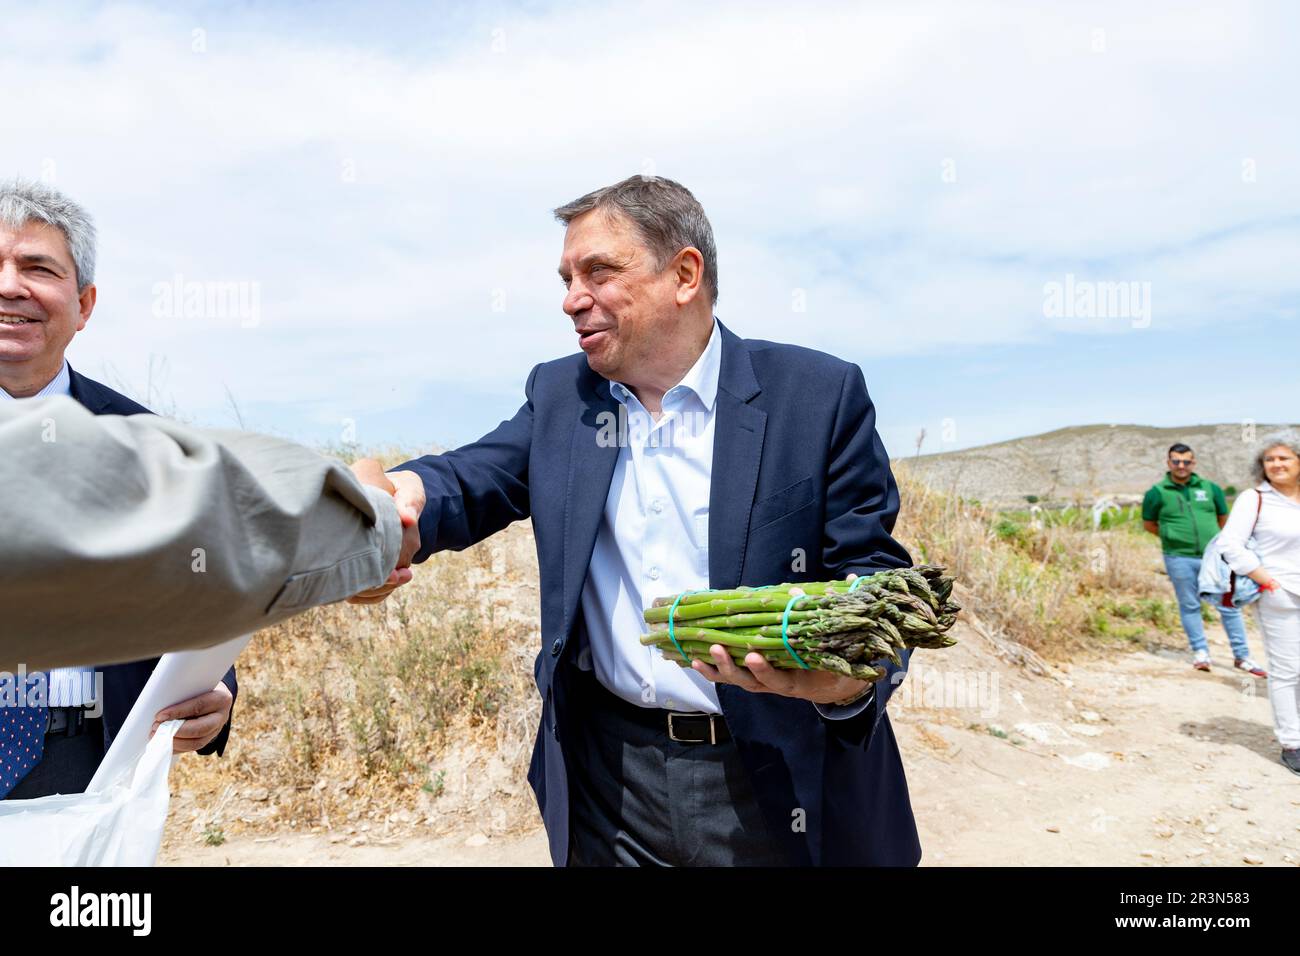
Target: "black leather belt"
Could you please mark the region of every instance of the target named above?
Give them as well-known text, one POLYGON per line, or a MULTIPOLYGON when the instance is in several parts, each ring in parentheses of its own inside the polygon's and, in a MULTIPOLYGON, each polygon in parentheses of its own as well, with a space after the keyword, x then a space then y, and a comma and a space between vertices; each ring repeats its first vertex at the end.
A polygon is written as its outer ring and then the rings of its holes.
POLYGON ((731 740, 731 735, 722 714, 690 713, 663 711, 660 716, 665 712, 668 735, 671 740, 684 743, 707 743, 715 745, 731 740))
POLYGON ((82 734, 86 720, 84 707, 50 707, 47 711, 47 718, 46 735, 64 735, 70 737, 82 734))
POLYGON ((669 740, 682 743, 715 745, 730 741, 731 735, 723 715, 698 712, 677 712, 658 707, 644 707, 628 702, 609 691, 595 679, 593 674, 591 681, 600 700, 600 705, 612 710, 637 723, 664 731, 669 740))

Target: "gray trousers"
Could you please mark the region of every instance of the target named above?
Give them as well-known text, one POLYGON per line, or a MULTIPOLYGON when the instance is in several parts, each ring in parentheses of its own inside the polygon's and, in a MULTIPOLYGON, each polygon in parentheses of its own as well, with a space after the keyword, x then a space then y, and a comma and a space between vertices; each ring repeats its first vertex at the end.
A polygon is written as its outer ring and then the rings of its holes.
POLYGON ((678 743, 669 739, 665 726, 658 728, 629 717, 621 704, 591 674, 575 670, 575 694, 583 709, 570 720, 574 742, 567 755, 570 793, 570 866, 785 866, 789 862, 772 841, 733 740, 715 745, 678 743))

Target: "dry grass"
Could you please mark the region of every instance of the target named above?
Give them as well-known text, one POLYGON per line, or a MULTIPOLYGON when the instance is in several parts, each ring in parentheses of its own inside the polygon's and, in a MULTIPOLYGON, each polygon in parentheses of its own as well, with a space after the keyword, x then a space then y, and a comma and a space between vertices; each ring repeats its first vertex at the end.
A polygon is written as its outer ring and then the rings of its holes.
POLYGON ((513 783, 525 778, 539 711, 531 664, 538 645, 536 567, 529 530, 520 525, 465 552, 444 554, 420 567, 415 580, 383 605, 365 608, 342 604, 320 608, 257 634, 239 661, 240 692, 231 740, 223 760, 182 760, 173 774, 178 790, 192 792, 199 810, 192 832, 322 828, 333 829, 361 820, 425 826, 440 832, 458 826, 507 830, 535 814, 530 793, 513 783), (467 763, 492 763, 467 773, 467 763))
POLYGON ((1127 525, 1095 532, 1085 521, 1022 523, 977 503, 937 491, 913 476, 903 461, 895 467, 903 503, 896 534, 912 551, 916 560, 946 565, 959 582, 959 600, 975 609, 983 621, 1048 659, 1065 659, 1121 641, 1159 638, 1178 618, 1170 613, 1172 592, 1160 572, 1160 550, 1155 539, 1127 525))

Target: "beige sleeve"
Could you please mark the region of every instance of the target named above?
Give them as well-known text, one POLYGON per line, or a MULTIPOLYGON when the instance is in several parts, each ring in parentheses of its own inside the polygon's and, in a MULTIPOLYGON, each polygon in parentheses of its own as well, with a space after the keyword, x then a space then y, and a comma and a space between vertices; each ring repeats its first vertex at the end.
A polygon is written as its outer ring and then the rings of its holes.
POLYGON ((94 416, 68 397, 0 403, 0 670, 114 663, 153 657, 166 651, 209 646, 383 583, 396 564, 402 531, 390 496, 360 485, 344 465, 287 441, 251 433, 197 429, 155 416, 94 416))

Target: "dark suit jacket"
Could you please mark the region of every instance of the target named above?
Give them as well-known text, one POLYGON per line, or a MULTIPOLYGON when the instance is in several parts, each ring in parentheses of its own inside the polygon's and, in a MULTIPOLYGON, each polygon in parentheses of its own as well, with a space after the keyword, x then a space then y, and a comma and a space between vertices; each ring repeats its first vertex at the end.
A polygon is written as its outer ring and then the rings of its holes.
MULTIPOLYGON (((121 728, 128 714, 152 673, 159 658, 102 667, 104 696, 103 721, 106 751, 121 728)), ((82 375, 69 367, 71 382, 71 397, 95 415, 120 415, 151 414, 148 409, 104 385, 82 375)), ((196 753, 203 754, 223 754, 229 736, 231 724, 229 720, 216 737, 196 753)), ((236 670, 232 667, 222 679, 233 696, 237 696, 236 670)))
MULTIPOLYGON (((709 521, 709 580, 713 588, 835 578, 910 565, 909 554, 890 536, 900 503, 861 370, 851 363, 805 348, 739 338, 723 326, 709 521), (792 551, 806 552, 806 571, 792 574, 792 551)), ((619 407, 606 380, 591 370, 581 353, 534 367, 526 383, 526 401, 513 418, 474 444, 400 465, 421 475, 429 499, 420 521, 422 546, 417 562, 442 549, 460 550, 520 519, 531 517, 539 556, 542 644, 534 669, 544 708, 528 775, 547 828, 553 861, 564 866, 568 857, 569 804, 566 756, 575 731, 567 706, 575 648, 586 640, 580 600, 618 453, 617 444, 597 441, 598 430, 619 407)), ((916 865, 920 848, 900 757, 886 712, 886 702, 903 674, 892 666, 865 712, 846 720, 828 720, 809 702, 718 684, 719 701, 770 827, 794 864, 916 865)))

